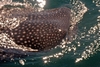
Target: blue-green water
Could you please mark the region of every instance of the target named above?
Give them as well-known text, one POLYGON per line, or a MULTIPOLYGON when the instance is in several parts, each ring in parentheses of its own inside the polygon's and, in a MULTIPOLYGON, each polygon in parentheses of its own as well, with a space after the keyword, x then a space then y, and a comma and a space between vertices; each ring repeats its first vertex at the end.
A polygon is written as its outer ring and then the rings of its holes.
MULTIPOLYGON (((65 5, 66 3, 66 6, 70 8, 76 13, 78 13, 74 16, 73 16, 75 19, 76 20, 75 23, 78 23, 78 32, 76 40, 75 40, 70 44, 66 44, 66 46, 64 48, 60 47, 58 47, 49 51, 41 53, 38 53, 35 55, 24 58, 15 59, 14 61, 10 62, 8 62, 0 63, 0 67, 100 67, 100 0, 47 0, 46 3, 45 7, 43 8, 48 9, 49 9, 61 7, 65 5), (87 9, 87 10, 85 13, 84 11, 86 7, 87 9)), ((34 5, 34 2, 32 0, 30 1, 33 2, 34 5)), ((15 1, 19 1, 21 0, 17 0, 15 1)))

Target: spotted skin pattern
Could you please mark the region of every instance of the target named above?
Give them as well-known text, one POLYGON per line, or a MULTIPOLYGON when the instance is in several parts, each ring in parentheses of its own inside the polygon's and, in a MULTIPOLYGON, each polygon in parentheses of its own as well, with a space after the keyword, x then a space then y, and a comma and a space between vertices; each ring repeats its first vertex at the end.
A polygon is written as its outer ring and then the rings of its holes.
POLYGON ((21 45, 23 45, 27 47, 31 47, 33 49, 37 49, 38 51, 47 50, 52 48, 58 45, 60 45, 60 43, 65 36, 68 35, 69 28, 71 24, 70 21, 70 9, 65 7, 61 7, 61 8, 52 9, 39 12, 36 12, 30 13, 24 16, 28 18, 25 21, 21 22, 19 26, 14 29, 10 30, 11 29, 5 30, 3 31, 8 34, 9 34, 9 35, 13 40, 16 44, 21 45))

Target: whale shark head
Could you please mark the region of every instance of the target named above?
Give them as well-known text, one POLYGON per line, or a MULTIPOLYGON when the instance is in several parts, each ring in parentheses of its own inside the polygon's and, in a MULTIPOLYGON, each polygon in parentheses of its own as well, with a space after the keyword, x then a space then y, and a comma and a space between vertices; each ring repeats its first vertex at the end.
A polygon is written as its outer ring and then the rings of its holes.
MULTIPOLYGON (((6 22, 4 24, 4 26, 2 32, 2 34, 7 34, 3 37, 7 37, 8 39, 9 40, 13 42, 9 46, 6 42, 4 45, 0 44, 0 49, 2 50, 1 53, 2 53, 1 56, 6 55, 2 52, 6 52, 8 56, 9 55, 11 54, 11 57, 15 57, 17 53, 17 55, 17 56, 21 54, 24 54, 24 52, 30 51, 34 52, 35 51, 43 51, 48 50, 55 47, 55 46, 60 45, 61 41, 66 38, 69 39, 68 35, 69 36, 71 36, 70 28, 71 26, 71 12, 69 8, 65 7, 60 7, 62 8, 57 8, 53 9, 45 10, 38 12, 34 12, 31 10, 27 10, 23 8, 19 9, 20 8, 8 9, 10 10, 5 10, 5 11, 2 15, 2 11, 1 10, 1 15, 3 19, 2 21, 6 22), (18 54, 17 52, 16 54, 16 51, 20 53, 18 54), (21 53, 20 52, 21 50, 21 53)), ((3 39, 1 38, 0 38, 1 41, 3 39)))

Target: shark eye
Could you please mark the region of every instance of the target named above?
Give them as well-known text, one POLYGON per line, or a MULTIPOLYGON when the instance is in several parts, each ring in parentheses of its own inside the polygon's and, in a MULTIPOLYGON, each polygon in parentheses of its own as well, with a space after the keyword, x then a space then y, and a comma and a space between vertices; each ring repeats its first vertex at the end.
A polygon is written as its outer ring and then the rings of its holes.
POLYGON ((72 26, 71 24, 70 27, 72 26))

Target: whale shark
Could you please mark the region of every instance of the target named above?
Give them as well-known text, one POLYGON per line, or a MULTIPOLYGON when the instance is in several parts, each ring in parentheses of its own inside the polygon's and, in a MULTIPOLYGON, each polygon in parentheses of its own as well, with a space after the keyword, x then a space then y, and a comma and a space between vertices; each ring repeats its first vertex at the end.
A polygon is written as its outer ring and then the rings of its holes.
MULTIPOLYGON (((2 11, 0 11, 2 18, 1 20, 4 21, 3 26, 0 26, 0 34, 3 33, 7 34, 8 38, 12 39, 13 42, 19 46, 21 45, 23 48, 23 46, 29 48, 33 49, 37 51, 42 51, 49 50, 60 44, 62 40, 63 39, 67 36, 70 36, 70 27, 72 26, 71 23, 71 10, 69 8, 65 7, 59 7, 61 8, 57 8, 45 10, 38 12, 34 12, 32 8, 32 10, 28 9, 20 8, 22 9, 17 8, 9 9, 5 9, 2 11)), ((21 54, 13 53, 13 50, 18 50, 16 49, 11 49, 6 47, 8 46, 4 47, 5 45, 2 46, 0 46, 0 50, 2 47, 2 49, 0 56, 4 58, 3 55, 7 55, 6 56, 10 55, 10 58, 13 57, 21 56, 21 54), (9 50, 12 52, 8 53, 6 51, 7 51, 9 50), (5 53, 4 51, 5 50, 5 53)), ((8 45, 7 43, 6 45, 8 45)), ((20 53, 20 50, 19 51, 20 53)))

